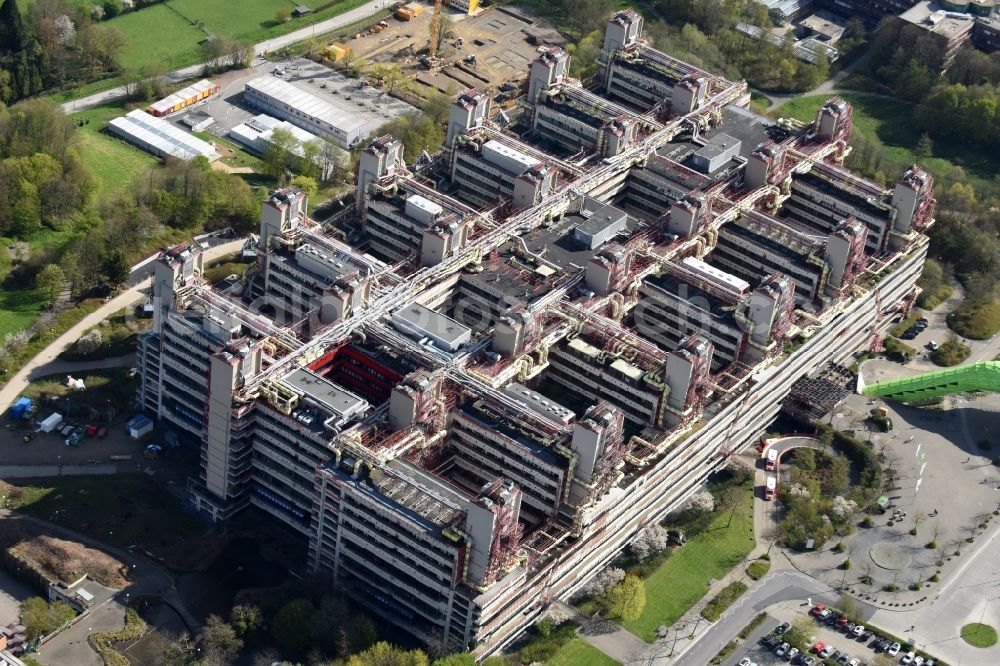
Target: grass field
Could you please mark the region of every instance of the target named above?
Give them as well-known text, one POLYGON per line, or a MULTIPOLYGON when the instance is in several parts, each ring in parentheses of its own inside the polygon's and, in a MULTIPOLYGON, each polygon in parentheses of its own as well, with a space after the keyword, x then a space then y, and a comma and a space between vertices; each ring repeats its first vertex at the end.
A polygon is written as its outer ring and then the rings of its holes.
POLYGON ((233 11, 233 4, 224 0, 172 0, 168 3, 172 9, 185 16, 202 22, 206 31, 211 34, 246 35, 261 30, 268 30, 279 25, 276 19, 277 12, 282 9, 290 11, 298 4, 287 0, 239 0, 239 11, 233 11))
MULTIPOLYGON (((907 167, 919 162, 939 178, 946 178, 955 166, 962 166, 973 185, 980 185, 976 181, 991 181, 1000 169, 1000 154, 972 145, 941 141, 935 143, 932 157, 920 157, 913 152, 922 133, 916 123, 899 121, 915 113, 915 105, 901 100, 874 95, 843 94, 854 107, 853 120, 854 132, 880 144, 885 152, 886 160, 881 169, 893 182, 907 167)), ((807 122, 813 120, 818 109, 830 95, 819 95, 793 99, 778 108, 773 115, 793 118, 807 122)))
POLYGON ((114 194, 125 190, 136 176, 148 168, 159 164, 158 159, 134 146, 103 131, 110 119, 124 114, 125 110, 120 104, 96 107, 76 113, 71 116, 76 119, 89 119, 91 123, 79 127, 76 133, 76 140, 84 160, 91 168, 99 182, 98 195, 114 194))
MULTIPOLYGON (((129 43, 121 53, 119 60, 125 67, 140 68, 156 62, 162 63, 168 71, 197 62, 201 53, 198 44, 208 36, 163 3, 127 13, 105 23, 115 27, 128 37, 129 43)), ((206 5, 215 3, 205 0, 206 5)), ((241 12, 232 12, 237 16, 241 12)))
POLYGON ((579 638, 574 638, 561 647, 557 654, 545 662, 547 666, 613 666, 619 663, 598 650, 579 638))
POLYGON ((118 475, 113 477, 66 477, 0 482, 0 493, 8 497, 8 507, 18 509, 26 513, 90 535, 108 543, 122 547, 134 544, 155 550, 200 536, 205 527, 194 517, 183 510, 179 499, 141 475, 118 475), (13 488, 20 488, 19 496, 15 501, 11 493, 13 488))
POLYGON ((648 642, 655 641, 658 627, 672 625, 707 593, 709 580, 720 579, 743 561, 754 545, 752 487, 748 484, 746 488, 746 497, 734 514, 730 511, 719 511, 705 531, 693 537, 646 580, 646 606, 641 616, 634 621, 622 623, 624 627, 648 642), (732 524, 727 528, 732 513, 732 524))
POLYGON ((35 289, 18 290, 0 289, 0 340, 9 333, 26 329, 32 324, 42 311, 45 302, 38 294, 35 289))
POLYGON ((155 62, 163 63, 169 71, 204 60, 200 43, 212 35, 225 35, 252 43, 264 41, 336 16, 364 4, 364 0, 344 0, 321 11, 283 23, 276 22, 276 14, 281 9, 292 10, 298 3, 291 0, 239 0, 238 4, 230 0, 173 0, 165 3, 126 13, 107 22, 121 31, 130 41, 119 59, 126 68, 140 68, 155 62))

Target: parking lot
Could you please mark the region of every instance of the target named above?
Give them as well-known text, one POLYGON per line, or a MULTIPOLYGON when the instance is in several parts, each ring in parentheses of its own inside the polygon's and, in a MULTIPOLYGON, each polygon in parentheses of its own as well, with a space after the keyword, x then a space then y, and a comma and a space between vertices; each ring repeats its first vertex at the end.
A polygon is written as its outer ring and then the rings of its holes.
MULTIPOLYGON (((769 616, 763 627, 763 635, 758 638, 756 634, 726 662, 726 666, 740 666, 742 660, 747 659, 758 666, 774 666, 788 663, 805 666, 823 663, 823 658, 832 659, 845 666, 861 666, 869 663, 880 653, 902 663, 911 647, 903 645, 888 637, 881 637, 876 629, 854 630, 855 625, 843 618, 842 628, 838 630, 835 625, 812 618, 797 603, 792 606, 782 604, 769 610, 769 616), (778 629, 787 629, 805 617, 809 620, 808 648, 804 643, 805 653, 796 648, 793 653, 790 645, 785 652, 780 647, 787 644, 783 636, 777 633, 778 629), (819 642, 823 651, 817 653, 815 648, 819 642)), ((912 663, 918 666, 933 666, 933 662, 924 661, 922 656, 914 656, 912 663)), ((831 612, 828 617, 832 622, 841 619, 838 613, 831 612)))
POLYGON ((37 596, 37 592, 33 591, 23 583, 4 571, 0 570, 0 626, 4 626, 19 619, 19 604, 25 599, 31 596, 37 596))

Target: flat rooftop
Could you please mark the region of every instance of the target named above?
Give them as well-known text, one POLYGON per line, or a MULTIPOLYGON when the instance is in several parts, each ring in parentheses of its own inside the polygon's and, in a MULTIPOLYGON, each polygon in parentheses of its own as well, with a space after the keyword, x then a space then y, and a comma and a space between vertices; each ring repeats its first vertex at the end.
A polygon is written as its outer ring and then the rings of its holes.
POLYGON ((289 388, 309 398, 332 413, 339 418, 347 418, 363 412, 367 409, 368 405, 366 401, 327 379, 305 369, 298 369, 285 377, 280 381, 289 388))
POLYGON ((937 3, 924 0, 898 16, 901 20, 920 27, 931 33, 950 39, 971 31, 976 20, 972 15, 964 16, 959 16, 952 12, 947 12, 937 3))
MULTIPOLYGON (((342 118, 347 126, 359 128, 363 134, 369 135, 394 117, 410 113, 417 113, 418 109, 371 86, 362 87, 357 79, 352 79, 327 67, 299 57, 286 66, 284 76, 280 78, 269 74, 254 80, 267 79, 288 84, 293 90, 306 93, 328 105, 331 113, 340 123, 342 118)), ((282 100, 291 105, 292 101, 282 100)))
POLYGON ((471 338, 471 329, 455 320, 418 303, 414 302, 395 311, 391 317, 392 323, 399 329, 407 333, 416 333, 422 336, 429 336, 446 345, 447 350, 454 351, 464 342, 471 338))

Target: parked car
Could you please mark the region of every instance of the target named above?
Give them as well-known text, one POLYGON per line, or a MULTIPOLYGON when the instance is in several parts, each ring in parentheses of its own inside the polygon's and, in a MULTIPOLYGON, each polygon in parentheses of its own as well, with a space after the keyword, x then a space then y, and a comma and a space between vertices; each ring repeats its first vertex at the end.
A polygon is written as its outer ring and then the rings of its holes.
POLYGON ((899 652, 902 646, 898 642, 894 642, 886 651, 888 655, 895 657, 899 652))
POLYGON ((802 661, 802 666, 816 666, 818 663, 816 659, 812 657, 806 656, 802 661))
POLYGON ((837 630, 842 630, 849 621, 849 619, 844 615, 839 616, 834 625, 837 630))
POLYGON ((814 606, 810 611, 810 615, 817 617, 826 609, 825 604, 820 603, 814 606))
POLYGON ((799 649, 795 647, 790 647, 792 648, 788 651, 787 658, 790 660, 794 660, 799 654, 799 649))
POLYGON ((842 629, 845 634, 852 634, 856 626, 855 623, 849 621, 844 625, 842 629))
POLYGON ((833 614, 831 610, 824 608, 816 614, 816 619, 819 621, 825 621, 830 618, 833 614))
POLYGON ((812 647, 811 651, 817 654, 821 652, 825 649, 826 645, 823 641, 819 641, 812 647))
POLYGON ((863 625, 857 625, 852 629, 852 633, 857 637, 861 637, 865 633, 866 629, 863 625))
POLYGON ((837 652, 836 651, 833 645, 828 644, 824 646, 822 650, 819 653, 819 657, 822 659, 827 659, 837 652))
POLYGON ((772 635, 765 635, 760 640, 761 644, 769 649, 773 649, 779 643, 779 639, 772 635))
POLYGON ((859 658, 854 658, 849 661, 848 666, 860 666, 861 663, 859 658))
POLYGON ((900 663, 906 666, 913 663, 916 655, 913 651, 909 651, 900 659, 900 663))
POLYGON ((859 641, 866 642, 870 640, 873 636, 873 632, 869 629, 865 629, 859 638, 859 641))
POLYGON ((783 658, 788 652, 791 646, 787 642, 783 642, 775 651, 775 655, 780 658, 783 658))
POLYGON ((782 635, 790 629, 790 623, 785 622, 778 626, 774 629, 774 633, 778 635, 782 635))
POLYGON ((849 655, 845 654, 840 654, 837 659, 837 663, 841 666, 847 666, 850 659, 849 655))
POLYGON ((914 658, 913 666, 923 666, 925 662, 923 657, 918 655, 914 658))
POLYGON ((751 666, 754 664, 753 663, 749 658, 745 657, 739 661, 738 666, 751 666))
POLYGON ((107 427, 102 426, 98 428, 96 435, 99 438, 103 438, 107 435, 108 431, 107 427))

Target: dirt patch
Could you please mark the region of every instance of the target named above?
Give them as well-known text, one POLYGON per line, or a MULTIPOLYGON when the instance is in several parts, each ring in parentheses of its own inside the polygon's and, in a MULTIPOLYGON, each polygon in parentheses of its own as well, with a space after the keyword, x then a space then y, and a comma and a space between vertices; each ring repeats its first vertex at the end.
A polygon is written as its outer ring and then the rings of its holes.
POLYGON ((31 567, 43 573, 46 577, 72 583, 85 574, 91 579, 107 587, 122 588, 129 582, 125 574, 127 567, 120 561, 104 552, 91 548, 80 543, 58 538, 40 533, 42 529, 24 521, 6 520, 0 523, 0 545, 31 567))

